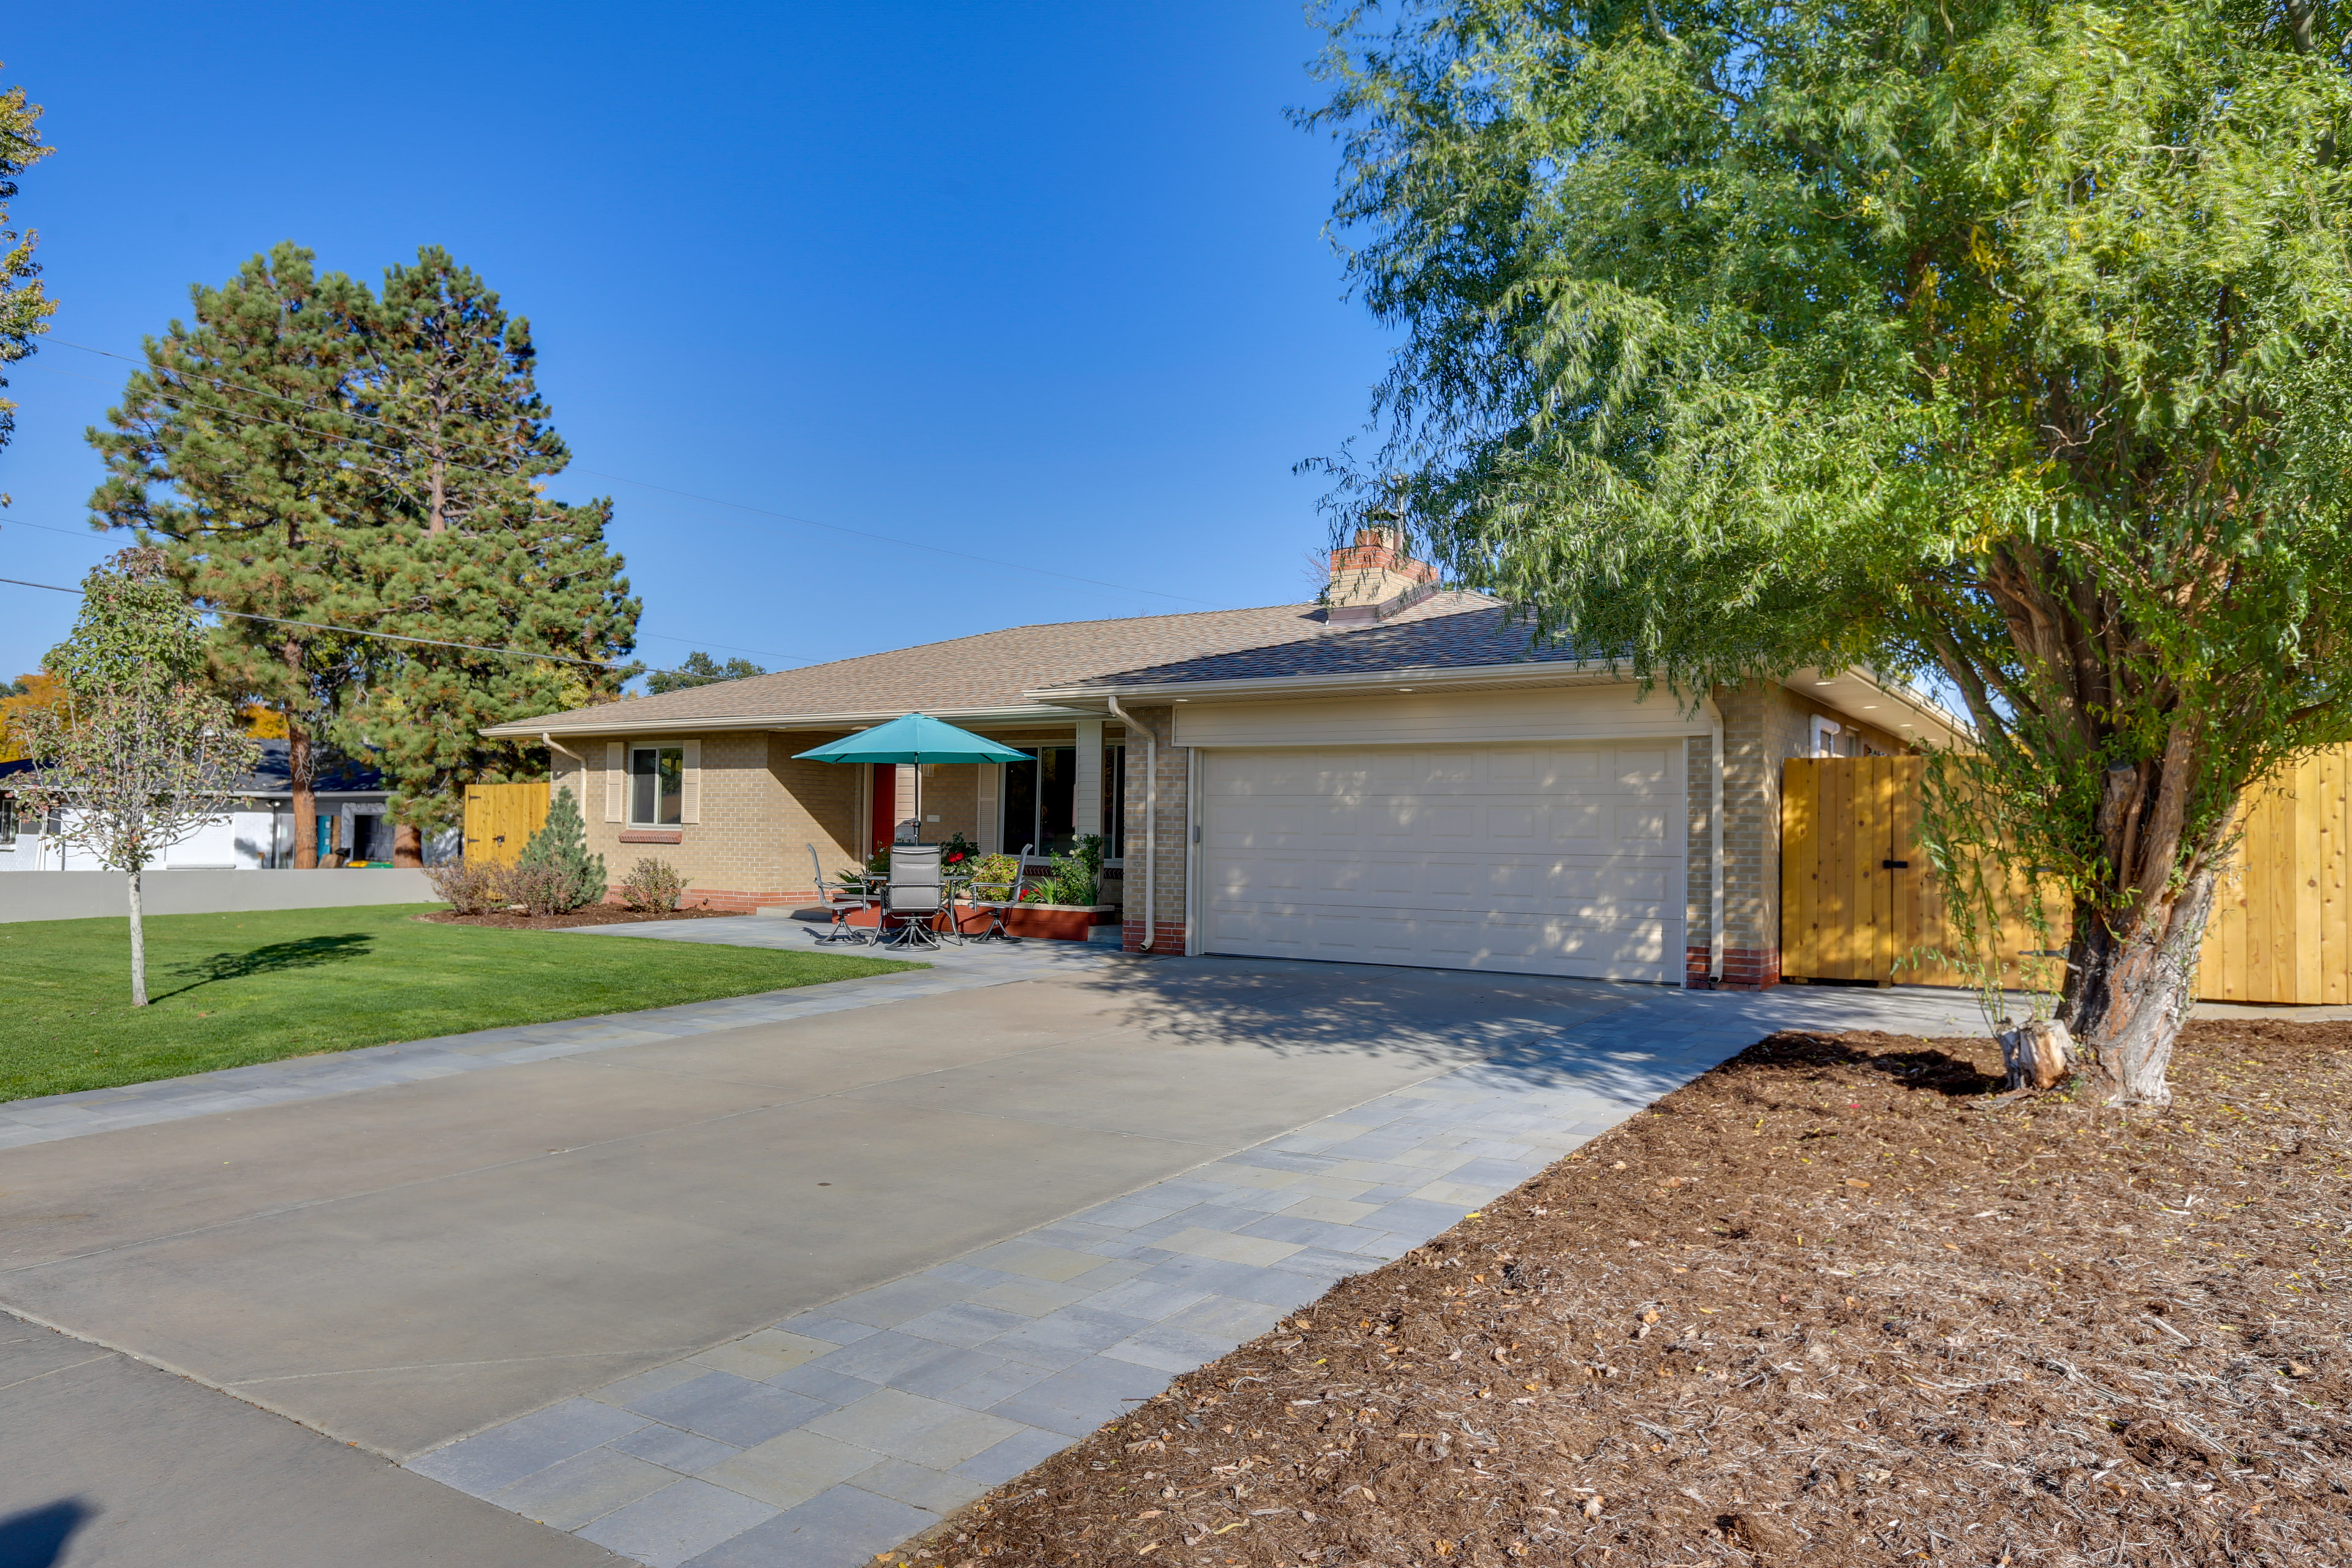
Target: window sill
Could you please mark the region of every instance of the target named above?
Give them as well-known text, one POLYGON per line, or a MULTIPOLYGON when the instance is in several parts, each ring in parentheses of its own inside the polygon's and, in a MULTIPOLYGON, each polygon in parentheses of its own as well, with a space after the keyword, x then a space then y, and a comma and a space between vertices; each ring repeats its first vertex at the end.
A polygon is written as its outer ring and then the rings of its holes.
POLYGON ((625 828, 619 833, 618 841, 623 844, 644 844, 681 845, 683 840, 682 831, 676 828, 625 828))

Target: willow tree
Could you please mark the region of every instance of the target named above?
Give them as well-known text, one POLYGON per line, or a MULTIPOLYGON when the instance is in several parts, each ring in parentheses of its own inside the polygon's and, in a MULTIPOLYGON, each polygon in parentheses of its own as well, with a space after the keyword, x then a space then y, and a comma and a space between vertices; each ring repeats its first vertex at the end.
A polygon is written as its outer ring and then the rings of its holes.
POLYGON ((1359 493, 1384 507, 1401 474, 1408 517, 1453 571, 1525 606, 1536 631, 1601 651, 1685 694, 1816 664, 1939 677, 1972 717, 1981 749, 1953 760, 2017 868, 2046 868, 2074 893, 2065 1020, 2098 1051, 2122 1100, 2159 1101, 2236 805, 2250 784, 2296 752, 2347 733, 2352 327, 2352 105, 2342 7, 2231 0, 2135 0, 2128 5, 1782 0, 1464 1, 1329 16, 1328 103, 1305 119, 1339 137, 1344 158, 1335 226, 1356 286, 1402 342, 1376 404, 1387 443, 1359 493))

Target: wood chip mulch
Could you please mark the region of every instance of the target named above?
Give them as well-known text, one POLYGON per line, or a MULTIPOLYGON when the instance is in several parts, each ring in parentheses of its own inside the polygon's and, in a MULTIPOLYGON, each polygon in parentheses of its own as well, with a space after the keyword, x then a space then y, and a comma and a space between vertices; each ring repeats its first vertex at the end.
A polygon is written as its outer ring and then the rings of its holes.
POLYGON ((1764 1040, 1400 1261, 1338 1286, 1318 1303, 958 1514, 890 1563, 1154 1567, 1733 1563, 2099 1565, 2352 1563, 2352 1024, 2200 1021, 2183 1039, 2170 1110, 2129 1117, 2065 1095, 2003 1099, 1990 1040, 1783 1034, 1764 1040))
POLYGON ((516 912, 463 915, 446 910, 415 917, 426 921, 521 930, 554 930, 588 926, 663 921, 730 917, 742 911, 694 907, 667 911, 634 911, 619 906, 603 905, 552 915, 532 916, 516 912))

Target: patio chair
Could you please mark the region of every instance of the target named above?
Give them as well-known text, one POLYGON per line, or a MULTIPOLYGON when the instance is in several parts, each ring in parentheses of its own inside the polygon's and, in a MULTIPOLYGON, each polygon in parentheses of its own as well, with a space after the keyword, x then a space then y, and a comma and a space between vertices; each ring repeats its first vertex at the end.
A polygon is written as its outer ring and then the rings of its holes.
POLYGON ((1012 879, 1005 882, 972 883, 967 890, 966 901, 987 916, 988 925, 971 940, 1019 942, 1006 928, 1005 912, 1020 902, 1030 883, 1024 869, 1033 845, 1024 845, 1017 859, 1012 879))
POLYGON ((852 892, 845 879, 826 879, 817 847, 812 843, 807 845, 814 874, 816 895, 822 906, 831 913, 831 921, 823 931, 812 930, 809 935, 821 943, 847 942, 859 945, 875 940, 881 934, 878 928, 848 925, 848 917, 866 908, 871 900, 861 891, 852 892))
POLYGON ((941 945, 941 934, 933 926, 940 913, 949 907, 940 845, 899 845, 890 849, 888 879, 881 904, 884 927, 899 922, 878 939, 886 945, 935 947, 941 945))

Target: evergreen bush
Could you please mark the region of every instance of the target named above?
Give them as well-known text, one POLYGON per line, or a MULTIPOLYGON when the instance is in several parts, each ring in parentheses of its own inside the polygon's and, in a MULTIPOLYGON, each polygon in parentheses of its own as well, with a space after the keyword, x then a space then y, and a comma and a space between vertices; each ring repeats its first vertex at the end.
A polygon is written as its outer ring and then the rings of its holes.
POLYGON ((516 864, 517 872, 552 872, 552 880, 529 902, 546 902, 550 907, 546 912, 562 912, 604 900, 608 879, 603 856, 590 854, 586 848, 583 819, 569 787, 553 791, 548 817, 521 850, 516 864))

